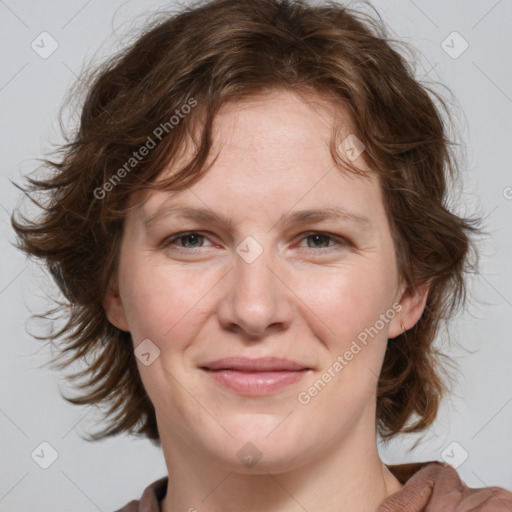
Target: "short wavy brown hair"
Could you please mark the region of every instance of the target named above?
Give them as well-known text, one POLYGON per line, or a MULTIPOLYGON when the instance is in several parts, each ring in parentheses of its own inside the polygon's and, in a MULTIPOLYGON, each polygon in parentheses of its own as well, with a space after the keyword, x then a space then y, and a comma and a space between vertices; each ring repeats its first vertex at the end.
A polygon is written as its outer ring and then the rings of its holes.
MULTIPOLYGON (((43 260, 64 296, 54 310, 64 314, 65 324, 46 338, 60 343, 57 368, 62 369, 76 361, 85 360, 85 368, 67 377, 73 381, 81 377, 84 395, 65 399, 74 404, 107 405, 103 418, 109 426, 90 438, 96 440, 123 432, 140 434, 160 445, 154 408, 139 376, 130 334, 117 329, 107 319, 102 304, 110 277, 116 270, 127 202, 133 192, 145 188, 186 189, 207 173, 214 117, 223 105, 277 89, 312 93, 348 106, 354 134, 365 144, 364 161, 378 174, 395 244, 399 274, 413 291, 422 283, 430 283, 425 311, 415 326, 388 344, 377 390, 377 426, 384 440, 402 432, 420 432, 433 422, 447 387, 435 342, 442 321, 448 320, 466 300, 466 274, 475 270, 478 257, 470 259, 480 219, 459 217, 448 208, 448 184, 461 171, 454 150, 458 145, 448 138, 450 111, 440 94, 416 78, 413 66, 392 46, 412 50, 403 43, 390 38, 381 18, 331 2, 313 6, 301 0, 215 0, 183 7, 177 13, 159 12, 132 44, 80 78, 85 93, 78 130, 57 149, 58 159, 43 159, 49 175, 30 179, 21 189, 44 210, 32 220, 18 211, 11 217, 21 250, 43 260), (193 158, 163 182, 161 172, 170 166, 192 135, 196 147, 193 158), (156 144, 147 153, 140 150, 151 140, 156 144)), ((334 133, 330 151, 336 162, 343 162, 350 172, 360 172, 342 156, 334 133)))

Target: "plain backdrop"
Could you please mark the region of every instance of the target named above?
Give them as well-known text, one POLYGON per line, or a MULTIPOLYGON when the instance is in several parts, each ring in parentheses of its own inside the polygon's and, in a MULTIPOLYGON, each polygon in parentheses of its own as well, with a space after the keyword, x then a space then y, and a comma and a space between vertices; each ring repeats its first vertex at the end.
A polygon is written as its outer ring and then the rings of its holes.
MULTIPOLYGON (((91 408, 73 406, 62 399, 58 390, 70 393, 62 376, 40 366, 51 356, 46 346, 26 332, 38 326, 29 316, 47 306, 44 292, 54 293, 43 273, 12 246, 14 235, 10 225, 10 213, 21 197, 9 180, 20 182, 21 176, 37 168, 37 159, 61 140, 56 117, 65 95, 86 62, 95 56, 97 62, 117 49, 153 9, 174 5, 164 1, 77 0, 0 0, 1 65, 0 69, 1 145, 0 223, 1 231, 0 299, 2 350, 0 361, 0 511, 21 512, 114 511, 132 499, 139 499, 145 486, 167 474, 162 453, 149 442, 126 436, 95 443, 84 441, 80 435, 97 430, 99 418, 91 408), (57 459, 45 470, 36 459, 41 450, 57 459), (43 37, 46 43, 32 49, 43 37)), ((453 94, 443 91, 453 107, 466 157, 464 165, 464 190, 460 197, 459 211, 484 215, 490 235, 481 244, 481 273, 470 280, 471 301, 466 311, 453 323, 452 334, 460 346, 446 347, 446 352, 458 362, 459 370, 453 396, 444 402, 435 425, 426 432, 417 448, 408 451, 419 436, 404 436, 379 447, 383 459, 390 463, 442 459, 447 454, 457 461, 459 474, 472 488, 496 485, 512 490, 512 337, 512 178, 510 156, 512 129, 512 2, 508 0, 381 0, 373 2, 395 38, 412 44, 418 50, 417 77, 424 81, 443 82, 453 94)))

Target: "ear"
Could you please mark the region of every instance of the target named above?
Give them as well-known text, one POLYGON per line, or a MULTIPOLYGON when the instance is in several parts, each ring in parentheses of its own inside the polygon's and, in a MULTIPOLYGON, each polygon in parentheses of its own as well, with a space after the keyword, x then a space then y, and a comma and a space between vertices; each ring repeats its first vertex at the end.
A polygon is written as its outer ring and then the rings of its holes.
POLYGON ((110 323, 119 329, 128 332, 130 331, 127 320, 124 307, 120 296, 117 275, 112 275, 102 304, 106 315, 110 323))
POLYGON ((404 289, 398 302, 399 306, 396 306, 397 313, 390 323, 388 334, 388 338, 395 338, 400 335, 406 330, 412 328, 418 321, 423 313, 427 300, 429 289, 429 283, 427 282, 418 286, 416 291, 409 287, 404 289))

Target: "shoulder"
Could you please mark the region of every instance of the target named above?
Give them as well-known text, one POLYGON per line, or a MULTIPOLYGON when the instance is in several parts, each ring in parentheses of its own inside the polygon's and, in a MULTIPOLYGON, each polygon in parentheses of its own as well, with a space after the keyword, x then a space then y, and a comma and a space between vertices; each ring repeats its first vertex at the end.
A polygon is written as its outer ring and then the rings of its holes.
POLYGON ((377 512, 390 512, 405 506, 404 510, 414 512, 442 510, 448 512, 454 512, 460 510, 470 510, 474 512, 510 512, 512 508, 512 492, 500 487, 470 488, 462 481, 454 468, 438 461, 428 461, 428 462, 389 466, 390 470, 403 485, 402 489, 387 498, 380 506, 377 512))
POLYGON ((123 507, 114 512, 160 512, 160 503, 165 496, 167 491, 168 477, 163 477, 148 485, 144 490, 140 500, 132 500, 123 507))

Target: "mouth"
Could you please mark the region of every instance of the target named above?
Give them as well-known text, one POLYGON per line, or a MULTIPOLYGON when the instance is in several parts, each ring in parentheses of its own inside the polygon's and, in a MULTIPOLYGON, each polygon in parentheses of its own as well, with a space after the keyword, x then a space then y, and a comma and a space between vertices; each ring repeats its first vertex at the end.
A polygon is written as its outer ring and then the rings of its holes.
POLYGON ((300 380, 310 368, 290 360, 271 357, 253 359, 242 357, 231 357, 217 360, 206 363, 199 367, 204 371, 217 383, 224 387, 243 395, 250 396, 257 396, 268 395, 300 380))

